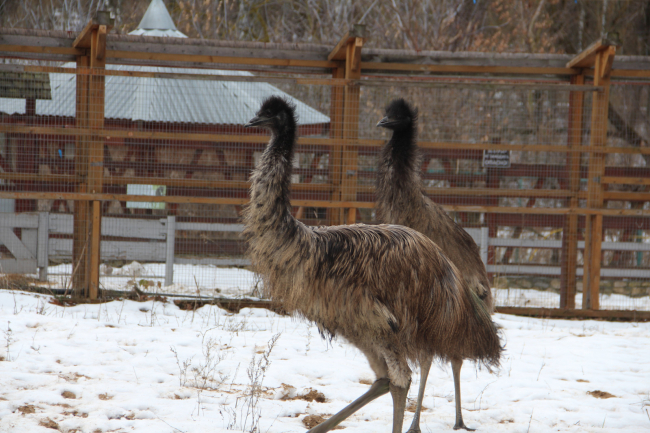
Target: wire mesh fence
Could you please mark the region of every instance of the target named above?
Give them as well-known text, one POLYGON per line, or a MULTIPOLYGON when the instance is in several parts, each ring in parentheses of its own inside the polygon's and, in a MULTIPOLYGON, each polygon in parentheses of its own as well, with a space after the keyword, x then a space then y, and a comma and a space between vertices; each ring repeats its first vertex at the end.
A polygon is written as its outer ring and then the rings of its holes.
POLYGON ((600 308, 650 310, 650 228, 647 216, 617 215, 617 210, 649 210, 650 154, 645 148, 650 84, 643 82, 622 82, 611 85, 609 106, 600 115, 609 124, 602 152, 595 152, 592 137, 592 83, 569 87, 558 81, 423 78, 400 80, 369 76, 347 86, 326 76, 288 74, 281 76, 243 71, 116 65, 108 65, 104 71, 64 64, 60 67, 0 70, 0 195, 0 271, 34 273, 53 288, 70 290, 85 282, 77 277, 98 263, 100 290, 130 290, 204 296, 256 296, 259 280, 247 265, 240 215, 248 199, 248 179, 268 141, 268 132, 244 127, 266 97, 279 94, 295 103, 300 137, 293 162, 292 195, 294 216, 310 225, 377 223, 374 190, 380 148, 391 133, 376 126, 390 100, 402 97, 418 108, 418 141, 422 154, 423 190, 475 238, 492 279, 497 305, 559 308, 566 279, 565 265, 572 250, 576 265, 577 307, 582 305, 583 250, 588 217, 570 209, 592 208, 594 190, 603 202, 600 308), (93 235, 100 241, 101 252, 93 257, 90 251, 93 235), (575 95, 583 95, 578 111, 575 95), (604 163, 598 179, 592 174, 604 163), (575 229, 566 224, 575 215, 575 229))

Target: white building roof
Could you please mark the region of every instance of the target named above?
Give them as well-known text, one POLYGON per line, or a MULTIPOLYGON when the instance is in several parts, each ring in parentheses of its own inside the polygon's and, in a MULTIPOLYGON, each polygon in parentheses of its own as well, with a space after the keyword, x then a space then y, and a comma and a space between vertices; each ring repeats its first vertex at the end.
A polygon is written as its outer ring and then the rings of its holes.
MULTIPOLYGON (((115 76, 107 75, 105 82, 105 118, 116 119, 127 119, 133 121, 216 124, 243 124, 252 118, 264 99, 272 95, 280 95, 292 100, 296 107, 300 125, 330 123, 330 118, 268 83, 251 82, 214 81, 199 79, 180 79, 115 76)), ((76 106, 76 77, 72 74, 50 73, 50 80, 52 100, 36 100, 36 115, 74 117, 76 106)), ((177 30, 162 0, 152 0, 139 26, 132 34, 151 36, 187 37, 177 30)), ((112 70, 188 74, 253 76, 252 73, 242 71, 197 69, 123 65, 107 65, 105 69, 112 70)), ((25 99, 0 98, 0 111, 9 114, 25 114, 25 99)), ((66 63, 63 67, 75 67, 75 63, 66 63)))

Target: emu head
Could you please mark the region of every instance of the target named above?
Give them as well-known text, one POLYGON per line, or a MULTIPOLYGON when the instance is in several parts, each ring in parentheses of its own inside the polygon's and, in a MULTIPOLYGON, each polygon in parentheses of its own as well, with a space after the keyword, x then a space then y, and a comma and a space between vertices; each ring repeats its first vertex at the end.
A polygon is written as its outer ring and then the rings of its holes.
POLYGON ((418 114, 418 110, 414 108, 407 102, 404 99, 400 98, 392 101, 386 108, 385 113, 385 117, 378 122, 376 126, 378 127, 382 127, 393 130, 398 130, 412 127, 417 120, 418 114))
POLYGON ((288 100, 278 96, 272 96, 264 100, 255 117, 248 122, 244 127, 266 127, 277 133, 287 127, 295 127, 296 123, 295 112, 295 105, 288 100))

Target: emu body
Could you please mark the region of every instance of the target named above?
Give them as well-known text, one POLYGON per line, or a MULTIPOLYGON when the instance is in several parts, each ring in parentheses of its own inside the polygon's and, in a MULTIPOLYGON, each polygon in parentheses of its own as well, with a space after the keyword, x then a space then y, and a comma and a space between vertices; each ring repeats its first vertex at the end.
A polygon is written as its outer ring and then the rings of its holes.
POLYGON ((499 348, 499 343, 494 324, 476 296, 465 285, 456 268, 427 237, 409 228, 392 225, 367 226, 361 225, 313 228, 300 223, 290 213, 289 192, 293 151, 296 138, 296 123, 293 106, 280 98, 270 97, 247 126, 265 126, 271 130, 272 137, 251 177, 251 201, 244 213, 245 235, 249 243, 249 255, 256 271, 262 275, 266 295, 283 304, 284 308, 317 324, 323 335, 343 337, 365 354, 378 379, 369 391, 340 412, 310 431, 316 433, 329 431, 365 404, 390 391, 393 398, 393 433, 401 433, 405 405, 411 374, 408 362, 423 358, 438 357, 442 359, 469 358, 492 364, 498 363, 498 353, 480 352, 486 347, 477 344, 477 336, 491 335, 499 348))
MULTIPOLYGON (((380 155, 376 188, 378 218, 381 222, 403 225, 412 228, 425 235, 436 243, 459 270, 465 281, 466 286, 476 294, 487 312, 493 313, 493 301, 486 269, 480 257, 479 248, 469 234, 449 217, 442 207, 431 200, 424 193, 420 171, 421 159, 416 143, 417 129, 417 111, 402 99, 395 99, 386 109, 386 115, 377 125, 393 130, 393 135, 383 148, 380 155)), ((464 425, 460 404, 460 373, 463 357, 451 357, 456 399, 456 421, 454 429, 461 428, 471 430, 464 425)), ((420 359, 421 370, 422 374, 415 417, 409 432, 419 432, 419 418, 426 381, 431 363, 431 359, 420 359)), ((492 340, 481 344, 492 345, 492 340)), ((497 353, 497 349, 492 347, 492 352, 497 353)))

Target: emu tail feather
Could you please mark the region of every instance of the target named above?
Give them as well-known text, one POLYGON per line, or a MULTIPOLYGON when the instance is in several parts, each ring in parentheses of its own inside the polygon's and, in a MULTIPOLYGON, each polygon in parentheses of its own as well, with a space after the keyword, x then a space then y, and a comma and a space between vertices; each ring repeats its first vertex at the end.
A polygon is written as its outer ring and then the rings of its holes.
POLYGON ((471 319, 473 323, 471 337, 475 350, 475 356, 474 360, 484 365, 488 370, 499 367, 501 354, 503 350, 503 346, 501 342, 500 333, 492 319, 488 310, 488 307, 474 290, 468 290, 470 300, 474 314, 471 319))

